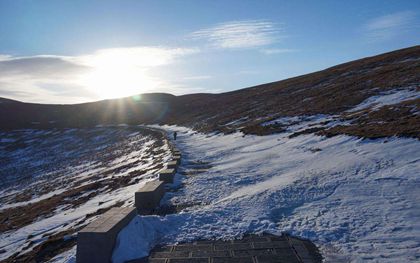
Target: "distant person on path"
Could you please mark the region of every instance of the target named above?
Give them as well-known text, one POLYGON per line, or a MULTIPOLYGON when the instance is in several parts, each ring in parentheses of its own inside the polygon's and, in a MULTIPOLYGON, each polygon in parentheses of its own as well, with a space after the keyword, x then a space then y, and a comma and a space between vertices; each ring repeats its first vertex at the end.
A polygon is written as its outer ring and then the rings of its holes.
POLYGON ((176 140, 177 136, 177 132, 175 131, 173 134, 174 140, 176 140))

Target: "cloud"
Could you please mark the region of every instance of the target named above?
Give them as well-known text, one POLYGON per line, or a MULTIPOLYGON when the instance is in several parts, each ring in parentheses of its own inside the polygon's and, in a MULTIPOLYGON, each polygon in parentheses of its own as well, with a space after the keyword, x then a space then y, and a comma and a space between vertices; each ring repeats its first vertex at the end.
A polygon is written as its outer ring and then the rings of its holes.
POLYGON ((83 102, 107 98, 127 96, 145 92, 152 92, 157 89, 164 92, 166 87, 172 85, 159 72, 160 67, 176 63, 184 56, 198 53, 199 49, 183 48, 153 47, 129 47, 125 48, 102 49, 89 54, 84 54, 77 56, 40 55, 20 57, 8 55, 0 55, 0 96, 5 96, 13 99, 31 102, 68 103, 83 102))
POLYGON ((0 73, 4 76, 15 76, 26 77, 34 79, 41 79, 47 76, 51 79, 52 78, 68 77, 74 74, 80 73, 87 69, 87 67, 83 65, 75 63, 70 61, 69 57, 51 56, 18 57, 4 56, 3 60, 0 60, 0 73))
POLYGON ((154 47, 130 47, 128 48, 118 48, 102 49, 97 51, 92 54, 81 56, 74 59, 75 60, 82 64, 93 66, 102 65, 111 61, 115 64, 119 64, 125 67, 129 66, 136 67, 153 67, 160 66, 172 63, 177 57, 197 53, 200 51, 194 48, 176 48, 154 47))
POLYGON ((287 49, 271 48, 267 48, 265 49, 261 49, 260 52, 267 55, 276 54, 287 53, 291 53, 299 51, 296 49, 287 49))
POLYGON ((371 20, 364 26, 365 31, 368 37, 372 41, 383 41, 391 39, 395 37, 404 32, 406 32, 416 26, 413 23, 416 17, 416 13, 412 11, 403 11, 378 17, 371 20))
POLYGON ((12 57, 10 55, 6 55, 0 54, 0 61, 7 60, 8 60, 12 57))
POLYGON ((214 47, 219 48, 236 49, 253 48, 265 46, 272 44, 278 41, 280 37, 279 34, 280 30, 276 24, 272 22, 264 20, 246 20, 244 21, 235 21, 218 24, 216 26, 196 31, 191 34, 193 39, 206 40, 214 47))
POLYGON ((185 77, 182 79, 187 80, 193 80, 191 81, 198 80, 205 80, 210 79, 213 77, 209 75, 199 75, 197 76, 193 76, 185 77))
MULTIPOLYGON (((16 90, 12 90, 8 89, 0 88, 0 97, 30 97, 34 95, 34 94, 22 91, 16 90)), ((5 83, 0 83, 0 87, 7 87, 7 84, 5 83)))

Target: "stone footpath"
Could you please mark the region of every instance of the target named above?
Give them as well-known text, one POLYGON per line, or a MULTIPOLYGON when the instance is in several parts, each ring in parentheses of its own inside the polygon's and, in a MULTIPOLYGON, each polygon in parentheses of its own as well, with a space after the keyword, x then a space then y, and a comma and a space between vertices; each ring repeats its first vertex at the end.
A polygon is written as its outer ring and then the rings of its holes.
MULTIPOLYGON (((183 184, 176 187, 172 185, 176 172, 187 177, 197 176, 207 171, 213 166, 209 163, 198 161, 185 162, 180 168, 182 153, 168 141, 172 154, 172 159, 158 174, 158 180, 147 182, 144 186, 134 193, 135 201, 135 208, 124 208, 114 207, 96 220, 92 222, 82 230, 78 234, 76 263, 96 263, 109 262, 112 257, 113 248, 118 234, 136 214, 143 215, 153 214, 162 216, 173 213, 177 213, 189 207, 204 205, 200 203, 177 203, 159 204, 166 191, 179 191, 183 184)), ((194 262, 219 263, 237 262, 242 263, 263 263, 267 262, 292 263, 315 263, 322 262, 322 258, 314 244, 308 241, 286 235, 278 236, 265 234, 261 236, 255 235, 248 235, 239 240, 227 241, 202 240, 191 243, 186 243, 175 245, 164 245, 153 249, 149 257, 135 260, 129 262, 172 263, 194 262)))
MULTIPOLYGON (((186 262, 195 263, 249 263, 315 263, 322 262, 322 257, 314 244, 309 241, 285 235, 279 236, 265 234, 261 236, 255 235, 248 235, 239 240, 225 241, 202 240, 191 243, 186 243, 175 245, 159 246, 152 250, 149 257, 132 261, 130 263, 182 263, 186 262)), ((198 161, 191 161, 184 164, 178 173, 187 177, 194 176, 198 176, 213 166, 209 163, 198 161)), ((161 207, 154 211, 157 214, 164 215, 170 213, 177 213, 185 207, 192 206, 192 204, 179 204, 171 209, 167 207, 161 207)))
POLYGON ((265 234, 261 236, 255 235, 248 235, 239 240, 227 241, 198 241, 191 243, 185 243, 172 246, 164 246, 153 249, 148 258, 130 261, 130 263, 182 263, 186 262, 195 263, 266 263, 315 263, 322 262, 322 258, 317 249, 311 242, 284 235, 280 236, 265 234))

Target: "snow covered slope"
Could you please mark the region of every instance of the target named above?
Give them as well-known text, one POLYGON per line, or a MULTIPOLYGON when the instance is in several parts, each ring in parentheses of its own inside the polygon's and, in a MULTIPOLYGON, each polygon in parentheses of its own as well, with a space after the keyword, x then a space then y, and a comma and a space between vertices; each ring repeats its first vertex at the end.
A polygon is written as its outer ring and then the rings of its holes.
POLYGON ((266 231, 274 233, 284 232, 310 239, 319 245, 328 262, 408 262, 420 261, 420 176, 420 144, 419 140, 396 138, 365 140, 343 135, 330 138, 310 134, 288 139, 289 132, 267 136, 255 136, 238 133, 223 135, 197 133, 185 128, 165 126, 168 131, 178 130, 179 138, 176 143, 183 153, 183 172, 187 171, 191 162, 207 162, 213 166, 206 172, 188 176, 178 174, 178 183, 182 181, 185 185, 177 192, 168 195, 165 202, 180 204, 199 204, 186 209, 181 213, 161 217, 155 216, 137 217, 119 234, 119 242, 113 256, 116 262, 147 255, 149 249, 158 243, 171 243, 203 238, 230 239, 248 232, 259 233, 266 231))
POLYGON ((232 238, 247 232, 287 232, 310 239, 319 244, 329 261, 375 261, 379 262, 420 261, 419 163, 420 157, 420 45, 404 49, 346 63, 313 73, 284 80, 220 94, 193 94, 178 96, 158 93, 75 105, 42 105, 0 99, 0 260, 17 261, 45 261, 58 254, 52 261, 70 261, 74 259, 75 233, 98 215, 113 206, 131 205, 134 190, 148 180, 154 179, 154 174, 169 158, 169 151, 160 138, 133 130, 137 124, 172 124, 163 127, 169 131, 177 130, 180 134, 179 146, 187 163, 181 172, 187 173, 194 163, 207 163, 211 169, 190 176, 178 175, 178 185, 185 184, 180 191, 168 194, 164 202, 186 205, 181 214, 156 217, 137 218, 121 233, 119 246, 113 255, 116 261, 147 255, 154 243, 184 241, 199 238, 232 238), (116 128, 98 126, 122 123, 134 126, 116 128), (206 134, 194 133, 189 127, 206 134))
POLYGON ((43 262, 58 253, 75 245, 76 232, 106 210, 115 205, 122 206, 132 205, 133 201, 132 193, 147 181, 151 180, 169 157, 169 149, 162 139, 152 132, 134 127, 104 127, 91 129, 22 130, 1 133, 0 154, 0 261, 6 259, 12 262, 43 262))

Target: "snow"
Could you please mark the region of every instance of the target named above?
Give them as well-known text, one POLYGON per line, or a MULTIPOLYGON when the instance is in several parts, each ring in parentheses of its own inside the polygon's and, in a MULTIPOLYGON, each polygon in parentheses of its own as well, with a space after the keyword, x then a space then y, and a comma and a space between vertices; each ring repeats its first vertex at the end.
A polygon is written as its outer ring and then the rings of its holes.
POLYGON ((141 217, 137 216, 132 220, 128 226, 123 229, 120 233, 121 236, 130 236, 130 242, 126 243, 117 241, 116 245, 116 251, 113 255, 112 262, 123 262, 127 259, 144 257, 148 255, 148 251, 153 248, 154 244, 151 240, 157 240, 161 236, 165 235, 165 233, 171 231, 172 226, 168 224, 169 222, 164 218, 160 218, 152 216, 147 216, 141 217), (136 235, 132 235, 132 233, 136 233, 136 235))
POLYGON ((113 257, 114 263, 145 256, 152 247, 161 243, 173 243, 203 239, 232 239, 247 233, 258 233, 267 232, 278 234, 285 232, 311 240, 320 247, 327 262, 404 262, 420 260, 420 178, 418 172, 420 168, 420 141, 413 139, 394 138, 371 140, 364 140, 347 136, 338 136, 330 138, 312 135, 304 135, 289 139, 290 132, 267 136, 245 136, 241 133, 227 135, 215 134, 201 134, 182 127, 162 126, 169 132, 178 131, 177 147, 184 153, 181 171, 189 168, 192 161, 208 162, 213 166, 206 172, 187 177, 177 174, 176 178, 186 184, 178 191, 166 194, 164 201, 175 203, 197 203, 202 204, 185 209, 182 213, 164 216, 137 216, 119 235, 113 257))
MULTIPOLYGON (((96 218, 92 217, 84 221, 87 214, 95 212, 99 209, 107 208, 121 201, 124 206, 131 206, 133 202, 133 193, 146 182, 154 178, 157 168, 153 168, 159 160, 164 161, 169 158, 169 152, 166 145, 162 147, 163 153, 154 155, 155 160, 150 159, 149 150, 160 150, 153 147, 154 138, 130 130, 111 128, 55 130, 58 132, 47 131, 27 130, 0 133, 4 137, 9 139, 1 141, 0 154, 2 166, 0 174, 0 213, 7 209, 36 203, 72 189, 77 182, 78 187, 111 177, 118 177, 126 175, 133 171, 145 171, 145 174, 130 175, 132 180, 139 180, 138 183, 119 188, 111 191, 107 186, 85 191, 66 199, 68 203, 55 207, 51 214, 37 218, 31 223, 16 229, 0 233, 0 248, 6 251, 0 255, 0 261, 10 256, 16 252, 24 252, 29 251, 47 237, 61 232, 85 225, 96 218), (80 199, 93 193, 97 195, 74 207, 70 204, 73 198, 80 199), (26 201, 17 201, 15 196, 25 191, 30 191, 32 195, 31 199, 26 201), (106 151, 98 152, 94 150, 103 145, 109 145, 106 151), (122 169, 117 169, 123 165, 127 165, 122 169), (14 144, 15 140, 22 143, 14 144)), ((66 262, 66 257, 57 257, 56 261, 66 262)))
POLYGON ((59 263, 63 262, 72 263, 76 263, 76 256, 75 258, 76 252, 76 246, 73 247, 73 248, 61 254, 60 254, 48 261, 50 263, 59 263))
POLYGON ((285 127, 289 132, 295 132, 309 128, 322 127, 326 128, 331 127, 338 125, 345 125, 349 122, 342 121, 339 116, 333 115, 318 114, 314 115, 306 116, 308 115, 290 116, 282 117, 269 121, 262 123, 262 126, 275 125, 281 125, 285 127))
POLYGON ((407 100, 411 100, 420 98, 420 92, 414 87, 403 89, 397 89, 385 92, 379 95, 370 97, 352 109, 347 112, 354 112, 366 109, 372 107, 372 110, 376 110, 383 106, 389 105, 393 105, 407 100))

